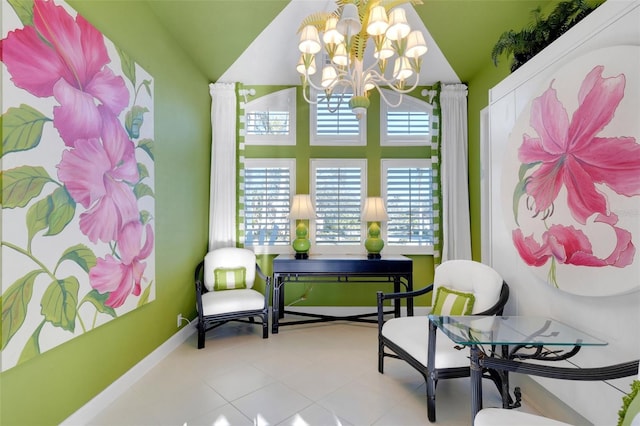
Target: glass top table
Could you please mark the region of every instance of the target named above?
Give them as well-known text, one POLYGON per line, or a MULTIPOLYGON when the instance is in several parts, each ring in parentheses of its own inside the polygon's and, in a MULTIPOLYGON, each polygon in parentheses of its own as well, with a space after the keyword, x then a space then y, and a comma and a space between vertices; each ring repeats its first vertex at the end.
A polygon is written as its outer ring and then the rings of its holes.
POLYGON ((441 316, 429 315, 430 320, 446 335, 454 342, 463 345, 516 345, 539 346, 605 346, 607 342, 575 328, 556 320, 543 317, 527 316, 441 316))
POLYGON ((516 404, 511 405, 509 393, 508 372, 514 372, 560 379, 581 380, 589 380, 595 377, 592 369, 583 369, 556 367, 538 363, 527 363, 519 360, 560 361, 574 356, 583 347, 594 347, 607 346, 607 342, 578 329, 553 319, 533 316, 445 316, 429 315, 429 320, 433 326, 429 327, 430 339, 435 339, 436 327, 455 343, 470 348, 471 403, 472 425, 476 414, 482 407, 482 379, 484 370, 491 370, 500 376, 503 408, 511 408, 519 406, 519 396, 516 394, 516 404))

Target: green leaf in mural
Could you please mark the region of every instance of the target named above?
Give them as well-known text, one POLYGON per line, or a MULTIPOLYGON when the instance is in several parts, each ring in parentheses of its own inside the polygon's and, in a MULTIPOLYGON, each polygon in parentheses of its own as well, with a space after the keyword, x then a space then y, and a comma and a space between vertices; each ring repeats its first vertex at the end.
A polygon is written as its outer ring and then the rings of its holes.
POLYGON ((149 302, 150 294, 153 283, 152 281, 144 290, 141 295, 138 301, 137 306, 138 307, 140 307, 149 302))
POLYGON ((24 322, 27 312, 27 308, 32 296, 34 283, 37 276, 44 272, 41 270, 36 270, 30 272, 16 281, 4 292, 0 298, 0 304, 2 307, 2 324, 1 347, 3 350, 10 340, 20 328, 24 322))
POLYGON ((40 194, 45 184, 49 182, 54 182, 43 167, 26 166, 23 166, 4 171, 0 175, 3 190, 2 203, 4 208, 24 207, 31 200, 40 194))
POLYGON ((34 0, 8 0, 8 2, 12 7, 17 15, 24 26, 29 26, 33 25, 33 12, 34 0))
POLYGON ((154 196, 153 191, 149 186, 143 183, 139 183, 134 186, 134 193, 137 199, 139 199, 147 195, 152 197, 154 196))
POLYGON ((142 84, 145 88, 147 93, 149 96, 150 97, 152 96, 151 89, 151 85, 152 81, 150 80, 143 80, 142 84))
POLYGON ((139 175, 139 180, 143 180, 145 178, 150 176, 147 167, 142 163, 137 163, 139 175))
POLYGON ((65 251, 56 265, 56 269, 63 261, 68 260, 72 261, 76 263, 87 273, 95 266, 97 262, 96 257, 92 250, 86 246, 82 244, 78 244, 69 248, 65 251))
POLYGON ((138 142, 138 148, 140 148, 144 150, 149 156, 153 161, 154 159, 154 141, 151 139, 143 139, 138 142))
POLYGON ((151 218, 152 218, 151 213, 145 210, 141 210, 140 213, 140 220, 142 224, 146 224, 150 222, 151 218))
POLYGON ((121 67, 124 74, 131 82, 135 88, 136 84, 135 63, 130 56, 120 49, 121 48, 116 47, 117 52, 120 58, 121 63, 121 67))
POLYGON ((30 106, 22 104, 19 108, 12 107, 8 109, 6 113, 0 117, 0 126, 3 130, 2 143, 2 155, 13 152, 24 151, 34 148, 40 143, 44 124, 51 120, 30 106))
POLYGON ((28 245, 30 246, 32 240, 36 233, 47 228, 48 226, 48 220, 49 214, 52 208, 52 201, 50 196, 47 196, 34 204, 29 208, 26 217, 26 221, 28 233, 28 245))
POLYGON ((40 355, 39 336, 44 325, 45 321, 41 322, 27 342, 20 355, 18 362, 18 364, 22 363, 36 356, 40 355))
POLYGON ((71 276, 61 280, 54 280, 45 291, 41 301, 41 312, 47 321, 51 322, 54 326, 63 328, 65 330, 74 331, 77 312, 78 301, 79 283, 75 277, 71 276))
POLYGON ((140 129, 144 121, 143 116, 145 112, 149 112, 148 108, 135 105, 126 113, 125 120, 125 126, 127 131, 130 138, 135 139, 139 138, 140 134, 140 129))
POLYGON ((86 301, 91 303, 95 307, 98 312, 107 314, 114 318, 118 316, 117 315, 114 309, 110 307, 105 305, 106 300, 108 299, 109 295, 108 293, 102 294, 97 291, 98 290, 93 289, 84 297, 82 302, 86 301))
POLYGON ((518 182, 515 187, 514 190, 512 203, 512 207, 515 221, 517 226, 519 226, 518 215, 519 207, 518 209, 519 203, 521 198, 526 195, 526 182, 527 184, 526 172, 531 168, 539 163, 528 163, 526 164, 522 163, 519 169, 518 176, 518 182))
POLYGON ((52 209, 48 218, 48 232, 44 235, 56 235, 60 233, 74 217, 76 204, 64 187, 59 187, 49 196, 52 201, 52 209))

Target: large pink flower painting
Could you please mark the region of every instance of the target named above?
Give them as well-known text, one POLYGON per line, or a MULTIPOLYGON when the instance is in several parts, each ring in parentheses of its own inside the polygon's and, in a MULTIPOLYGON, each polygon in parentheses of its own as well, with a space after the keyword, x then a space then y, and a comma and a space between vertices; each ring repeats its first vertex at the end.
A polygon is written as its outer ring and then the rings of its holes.
POLYGON ((7 369, 125 314, 155 299, 153 111, 153 81, 147 72, 105 38, 101 33, 63 1, 35 0, 3 4, 0 56, 2 60, 2 258, 2 371, 7 369))
POLYGON ((636 54, 620 54, 618 47, 616 55, 599 53, 579 60, 557 73, 539 95, 533 98, 520 123, 510 138, 516 147, 517 179, 505 188, 505 197, 511 193, 509 204, 513 217, 512 240, 520 258, 532 268, 545 271, 545 280, 560 289, 583 295, 600 295, 620 293, 637 287, 640 280, 640 268, 637 249, 640 238, 640 146, 637 111, 640 103, 637 70, 629 72, 619 62, 626 61, 637 67, 638 50, 631 48, 636 54), (604 269, 606 275, 593 273, 604 269))

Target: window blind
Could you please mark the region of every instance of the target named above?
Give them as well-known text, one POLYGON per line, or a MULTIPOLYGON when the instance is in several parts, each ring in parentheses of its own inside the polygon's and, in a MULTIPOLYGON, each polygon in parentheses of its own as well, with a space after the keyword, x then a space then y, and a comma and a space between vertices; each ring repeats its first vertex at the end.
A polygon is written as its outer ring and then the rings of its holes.
POLYGON ((245 168, 245 246, 260 245, 288 245, 290 241, 290 223, 288 216, 290 209, 291 179, 290 170, 286 168, 276 167, 272 168, 245 168))
POLYGON ((359 244, 361 236, 362 175, 362 168, 346 168, 317 168, 315 172, 315 202, 317 214, 317 227, 315 237, 316 244, 359 244))
POLYGON ((389 167, 386 171, 386 183, 387 211, 389 218, 387 225, 387 244, 392 245, 433 245, 434 233, 433 235, 432 172, 431 168, 403 167, 389 167))

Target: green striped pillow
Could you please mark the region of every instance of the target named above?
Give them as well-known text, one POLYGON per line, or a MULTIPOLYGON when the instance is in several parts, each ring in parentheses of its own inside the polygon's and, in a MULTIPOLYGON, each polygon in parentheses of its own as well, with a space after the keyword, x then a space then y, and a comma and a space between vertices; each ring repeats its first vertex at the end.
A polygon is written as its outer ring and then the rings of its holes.
POLYGON ((218 268, 214 269, 214 291, 238 289, 242 289, 246 288, 246 267, 238 267, 236 268, 218 268))
POLYGON ((443 286, 439 286, 437 290, 434 305, 431 313, 435 315, 448 316, 471 315, 473 307, 475 301, 475 297, 473 293, 467 293, 453 290, 443 286))

